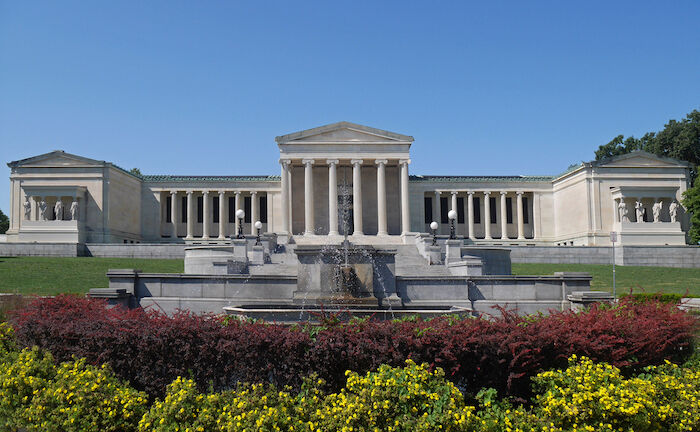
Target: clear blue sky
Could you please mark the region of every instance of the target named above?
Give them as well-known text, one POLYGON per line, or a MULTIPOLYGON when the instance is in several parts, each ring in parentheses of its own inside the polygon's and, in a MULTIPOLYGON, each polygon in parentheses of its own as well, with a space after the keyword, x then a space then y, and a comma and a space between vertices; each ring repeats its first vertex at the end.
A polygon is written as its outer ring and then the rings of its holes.
POLYGON ((274 136, 342 120, 346 120, 414 136, 412 174, 555 174, 582 160, 592 160, 594 150, 618 134, 639 136, 700 107, 700 1, 515 1, 511 2, 307 1, 196 2, 164 1, 0 1, 0 209, 7 213, 9 206, 9 170, 4 163, 58 149, 155 174, 279 174, 274 136))

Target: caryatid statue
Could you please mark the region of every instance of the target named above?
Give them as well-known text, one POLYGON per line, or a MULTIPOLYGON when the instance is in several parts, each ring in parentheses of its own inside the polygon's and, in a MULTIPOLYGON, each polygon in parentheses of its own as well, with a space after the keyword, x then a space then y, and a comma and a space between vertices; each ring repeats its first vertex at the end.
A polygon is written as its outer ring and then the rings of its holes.
POLYGON ((660 222, 660 217, 662 206, 662 201, 660 201, 654 203, 652 208, 653 216, 653 221, 656 223, 660 222))
POLYGON ((71 203, 70 210, 71 220, 78 220, 79 216, 79 205, 77 200, 75 200, 71 203))
POLYGON ((43 196, 39 204, 39 220, 43 221, 47 220, 46 216, 47 204, 44 199, 43 196))
POLYGON ((670 205, 669 208, 670 218, 671 222, 677 222, 678 210, 678 206, 677 201, 673 200, 670 205))
POLYGON ((629 222, 629 218, 628 211, 625 201, 621 199, 618 205, 619 218, 621 222, 629 222))
POLYGON ((54 205, 55 220, 63 220, 63 210, 64 210, 62 201, 59 199, 58 201, 57 199, 55 206, 54 205))
POLYGON ((641 201, 642 200, 637 200, 635 206, 637 223, 640 223, 644 221, 644 207, 641 201))
POLYGON ((23 205, 24 211, 25 220, 30 220, 31 216, 31 207, 32 207, 29 196, 27 196, 25 201, 23 205))

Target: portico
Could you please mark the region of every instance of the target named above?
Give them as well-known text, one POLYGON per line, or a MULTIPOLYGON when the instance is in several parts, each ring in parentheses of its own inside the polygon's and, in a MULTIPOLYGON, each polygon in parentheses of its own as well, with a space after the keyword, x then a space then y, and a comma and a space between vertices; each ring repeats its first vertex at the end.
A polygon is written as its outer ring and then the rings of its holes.
POLYGON ((413 141, 412 137, 349 123, 343 122, 336 124, 282 136, 276 138, 280 152, 282 203, 283 214, 282 233, 308 236, 345 234, 346 228, 351 236, 378 236, 399 235, 410 231, 410 206, 408 184, 409 149, 413 141), (351 213, 351 226, 344 228, 342 214, 345 210, 351 213))

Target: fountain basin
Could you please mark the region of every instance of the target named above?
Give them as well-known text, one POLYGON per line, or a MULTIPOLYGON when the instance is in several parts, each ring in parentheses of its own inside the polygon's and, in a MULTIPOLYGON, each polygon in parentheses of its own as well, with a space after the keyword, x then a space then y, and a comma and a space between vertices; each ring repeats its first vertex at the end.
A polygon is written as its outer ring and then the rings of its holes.
POLYGON ((374 307, 367 307, 352 305, 344 305, 332 304, 326 305, 316 304, 303 306, 299 305, 260 305, 228 306, 223 308, 226 315, 235 316, 241 319, 252 319, 283 323, 291 323, 306 322, 319 323, 324 316, 332 314, 342 321, 347 321, 353 318, 368 318, 372 320, 383 320, 400 319, 412 316, 418 316, 424 319, 447 315, 456 315, 462 317, 471 316, 472 312, 470 308, 455 306, 426 306, 418 308, 380 309, 374 307))

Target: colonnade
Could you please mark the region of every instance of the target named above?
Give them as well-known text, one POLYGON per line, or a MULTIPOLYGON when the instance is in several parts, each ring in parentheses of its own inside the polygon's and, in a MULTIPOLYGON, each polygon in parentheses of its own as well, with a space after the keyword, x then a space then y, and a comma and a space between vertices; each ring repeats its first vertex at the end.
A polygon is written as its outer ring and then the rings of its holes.
MULTIPOLYGON (((251 198, 251 229, 250 234, 256 235, 254 224, 259 218, 259 208, 258 191, 222 190, 211 191, 206 189, 200 190, 188 189, 184 190, 169 190, 170 199, 171 227, 170 238, 177 238, 179 219, 177 195, 181 192, 186 193, 186 212, 187 216, 185 241, 195 239, 194 233, 195 219, 195 194, 200 193, 203 198, 202 234, 201 239, 211 239, 224 240, 227 236, 226 228, 229 222, 226 221, 228 216, 228 198, 232 193, 234 197, 234 213, 243 207, 242 196, 247 193, 251 198), (219 204, 218 213, 218 235, 212 232, 213 216, 213 207, 212 198, 217 194, 219 204)), ((238 232, 240 221, 234 217, 234 233, 238 232)))
POLYGON ((31 221, 68 220, 78 220, 80 216, 79 203, 80 198, 75 195, 26 195, 23 206, 24 210, 24 220, 31 221), (70 204, 66 204, 63 200, 64 197, 70 197, 70 204), (48 215, 52 215, 51 219, 48 215))
MULTIPOLYGON (((440 199, 442 193, 448 193, 451 195, 450 206, 450 210, 458 211, 458 194, 467 194, 467 209, 466 213, 467 225, 467 235, 472 240, 476 239, 475 232, 475 222, 474 199, 475 192, 482 195, 484 204, 484 212, 481 217, 484 228, 484 239, 489 240, 494 240, 491 230, 491 195, 500 194, 500 227, 501 231, 500 236, 501 239, 508 239, 507 226, 507 202, 506 198, 509 193, 515 193, 516 197, 516 214, 513 215, 515 220, 517 220, 517 240, 526 240, 524 229, 524 212, 528 210, 524 208, 523 201, 524 191, 489 191, 457 190, 445 191, 435 190, 435 201, 433 219, 437 221, 441 219, 440 199)), ((536 219, 537 207, 533 204, 533 219, 536 219)), ((498 223, 499 216, 497 215, 497 223, 498 223)))
POLYGON ((674 197, 632 197, 623 196, 619 198, 614 198, 615 222, 632 222, 641 223, 645 222, 645 214, 648 207, 644 205, 644 200, 653 201, 651 208, 651 214, 646 214, 647 221, 656 223, 663 222, 677 222, 679 206, 674 197), (630 199, 634 201, 628 205, 630 199), (667 201, 668 205, 664 205, 667 201))
MULTIPOLYGON (((389 159, 376 159, 367 161, 363 159, 349 159, 353 172, 353 235, 364 235, 363 224, 362 169, 364 162, 372 162, 377 170, 377 223, 378 229, 377 236, 388 235, 387 220, 386 167, 389 163, 389 159)), ((318 164, 316 159, 301 159, 304 169, 304 235, 315 235, 314 210, 314 194, 313 167, 318 164)), ((328 167, 328 183, 329 235, 338 235, 338 197, 337 168, 340 163, 340 159, 326 159, 325 163, 328 167)), ((291 167, 292 161, 288 159, 281 159, 282 219, 281 232, 290 233, 292 229, 291 214, 291 167)), ((397 161, 400 168, 401 222, 401 232, 405 233, 410 231, 410 219, 408 181, 408 166, 411 160, 401 159, 397 161)))

